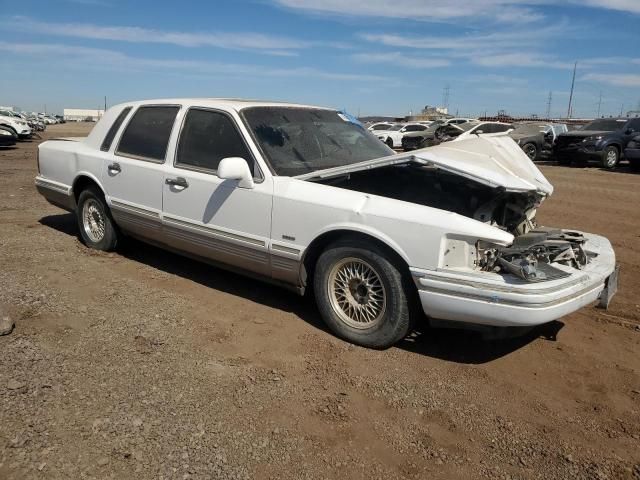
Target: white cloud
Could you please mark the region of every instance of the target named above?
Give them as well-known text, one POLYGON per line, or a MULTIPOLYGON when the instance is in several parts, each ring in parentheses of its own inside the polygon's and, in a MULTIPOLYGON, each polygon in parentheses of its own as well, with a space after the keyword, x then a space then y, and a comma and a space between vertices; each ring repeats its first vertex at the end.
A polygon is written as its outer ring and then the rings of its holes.
POLYGON ((401 18, 417 20, 433 20, 438 21, 465 18, 484 17, 491 17, 497 20, 508 21, 518 20, 522 22, 538 20, 542 17, 525 4, 528 2, 518 0, 475 0, 471 2, 467 0, 395 0, 391 2, 384 0, 273 0, 275 4, 285 7, 305 11, 310 13, 346 16, 365 17, 401 18))
POLYGON ((323 44, 283 37, 251 32, 186 32, 166 31, 130 26, 102 26, 93 24, 75 23, 53 23, 37 21, 27 17, 13 17, 8 21, 0 23, 5 28, 40 34, 88 39, 118 41, 136 43, 150 43, 171 44, 186 47, 209 47, 240 50, 252 50, 273 55, 296 55, 298 50, 315 46, 341 47, 338 43, 323 44))
POLYGON ((573 0, 573 3, 588 6, 606 9, 615 10, 631 13, 640 14, 640 1, 636 0, 573 0))
POLYGON ((607 84, 618 87, 636 88, 640 87, 640 74, 608 74, 590 73, 581 77, 581 80, 607 84))
POLYGON ((508 53, 496 55, 484 56, 475 56, 471 58, 472 63, 486 67, 539 67, 559 69, 573 69, 573 63, 559 61, 535 53, 522 53, 508 53))
POLYGON ((195 60, 143 58, 130 56, 117 51, 106 49, 74 46, 61 44, 41 44, 0 42, 0 52, 47 58, 60 58, 59 62, 71 68, 122 69, 129 71, 159 71, 176 74, 191 75, 197 74, 233 76, 272 77, 294 77, 322 79, 337 81, 370 82, 389 81, 394 79, 385 76, 329 71, 308 67, 276 68, 253 64, 236 64, 195 60))
MULTIPOLYGON (((391 2, 384 0, 271 0, 277 5, 310 13, 343 16, 393 18, 433 21, 445 21, 459 19, 489 18, 499 21, 511 22, 516 21, 520 23, 535 21, 544 18, 544 8, 537 10, 533 7, 557 6, 558 2, 553 0, 410 0, 395 0, 391 2)), ((634 13, 640 13, 640 2, 636 0, 567 0, 577 6, 583 6, 634 13)))
POLYGON ((420 57, 408 56, 398 52, 390 52, 388 53, 360 53, 352 55, 352 58, 357 61, 363 63, 378 63, 403 67, 414 68, 430 68, 445 67, 451 64, 451 60, 440 58, 420 57))

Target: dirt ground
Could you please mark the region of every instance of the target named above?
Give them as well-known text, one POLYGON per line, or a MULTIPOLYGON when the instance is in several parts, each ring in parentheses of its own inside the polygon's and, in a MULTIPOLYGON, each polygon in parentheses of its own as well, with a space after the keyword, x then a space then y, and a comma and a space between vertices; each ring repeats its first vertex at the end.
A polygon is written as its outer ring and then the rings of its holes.
MULTIPOLYGON (((312 302, 280 289, 219 270, 131 240, 116 253, 104 254, 86 249, 77 239, 74 216, 46 203, 34 190, 36 139, 0 152, 0 304, 17 321, 14 333, 0 338, 0 479, 145 479, 194 478, 373 479, 415 478, 424 479, 640 479, 640 177, 622 168, 613 173, 594 168, 541 167, 557 190, 539 212, 541 224, 574 228, 606 235, 612 240, 621 264, 620 290, 608 312, 591 306, 524 336, 501 340, 466 331, 421 328, 398 346, 382 352, 351 346, 327 333, 312 302)), ((90 127, 81 123, 51 126, 42 137, 84 135, 90 127)))

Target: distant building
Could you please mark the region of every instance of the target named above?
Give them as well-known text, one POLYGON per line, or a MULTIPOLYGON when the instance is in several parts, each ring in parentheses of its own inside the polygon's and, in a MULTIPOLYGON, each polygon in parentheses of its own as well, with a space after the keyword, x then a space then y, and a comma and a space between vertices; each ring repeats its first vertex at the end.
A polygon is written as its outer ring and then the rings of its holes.
POLYGON ((640 110, 630 110, 632 111, 628 111, 626 115, 628 117, 640 117, 640 110))
POLYGON ((0 106, 0 110, 10 111, 14 111, 14 107, 10 106, 0 106))
POLYGON ((66 121, 74 121, 78 122, 83 121, 96 121, 100 119, 104 114, 104 110, 98 109, 69 109, 65 108, 63 112, 63 116, 66 121))
POLYGON ((422 111, 422 115, 448 115, 448 108, 446 107, 439 107, 426 105, 422 111))

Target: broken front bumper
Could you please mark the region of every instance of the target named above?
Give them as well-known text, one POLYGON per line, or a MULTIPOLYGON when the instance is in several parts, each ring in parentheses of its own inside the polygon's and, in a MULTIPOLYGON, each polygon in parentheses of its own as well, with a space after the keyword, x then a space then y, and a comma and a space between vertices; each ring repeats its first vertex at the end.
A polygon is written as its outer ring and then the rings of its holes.
POLYGON ((554 265, 572 274, 565 278, 534 283, 529 283, 513 275, 505 275, 483 272, 466 272, 450 270, 435 270, 411 269, 425 314, 432 318, 495 326, 534 326, 552 321, 602 299, 603 306, 607 306, 617 287, 617 272, 614 252, 609 241, 599 235, 583 234, 587 240, 583 248, 591 258, 588 264, 582 271, 562 265, 554 265))

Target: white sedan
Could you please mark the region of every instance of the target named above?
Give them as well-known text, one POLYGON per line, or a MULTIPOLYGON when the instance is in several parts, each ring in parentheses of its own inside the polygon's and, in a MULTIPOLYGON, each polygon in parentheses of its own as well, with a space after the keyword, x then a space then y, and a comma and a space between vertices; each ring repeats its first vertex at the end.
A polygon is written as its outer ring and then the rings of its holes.
POLYGON ((422 123, 410 123, 406 124, 394 124, 386 130, 378 130, 373 132, 381 141, 391 148, 398 148, 402 147, 402 139, 406 133, 413 132, 423 131, 427 130, 429 126, 422 123))
POLYGON ((366 130, 335 110, 294 104, 217 99, 176 99, 126 103, 110 108, 86 138, 53 139, 39 145, 37 189, 49 202, 76 213, 80 236, 90 249, 114 250, 126 234, 302 293, 311 288, 323 319, 335 334, 352 342, 373 348, 388 348, 408 334, 414 321, 421 317, 494 326, 529 326, 548 322, 596 301, 606 306, 616 289, 615 255, 608 240, 600 236, 536 225, 536 210, 554 189, 510 137, 474 138, 397 155, 366 130))

